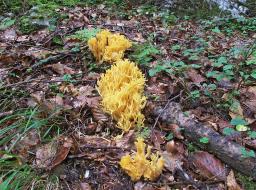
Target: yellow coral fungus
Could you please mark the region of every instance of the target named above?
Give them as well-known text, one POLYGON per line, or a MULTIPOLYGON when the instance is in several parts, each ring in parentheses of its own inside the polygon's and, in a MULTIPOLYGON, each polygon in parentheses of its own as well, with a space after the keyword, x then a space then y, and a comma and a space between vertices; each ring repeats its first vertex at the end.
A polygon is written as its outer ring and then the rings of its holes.
POLYGON ((97 61, 101 62, 103 61, 114 62, 123 58, 125 50, 126 50, 132 46, 131 42, 122 35, 118 34, 113 34, 107 30, 103 30, 97 34, 96 37, 90 39, 88 42, 89 49, 91 50, 97 61))
POLYGON ((136 125, 139 126, 143 126, 144 116, 141 112, 145 105, 146 101, 146 97, 142 95, 145 82, 145 78, 139 69, 134 63, 127 60, 118 60, 115 65, 112 65, 111 69, 107 70, 105 74, 101 78, 98 82, 98 90, 102 98, 102 103, 103 109, 113 117, 118 123, 117 127, 127 131, 136 125))
POLYGON ((121 159, 120 164, 122 168, 129 175, 133 181, 137 181, 138 180, 143 176, 145 176, 143 177, 152 181, 156 179, 161 173, 164 166, 164 161, 162 157, 159 157, 158 153, 156 154, 151 154, 151 148, 149 145, 145 154, 146 145, 144 142, 143 138, 138 138, 136 143, 135 144, 137 151, 137 152, 133 158, 129 155, 123 156, 121 159), (149 159, 150 156, 150 161, 149 159))

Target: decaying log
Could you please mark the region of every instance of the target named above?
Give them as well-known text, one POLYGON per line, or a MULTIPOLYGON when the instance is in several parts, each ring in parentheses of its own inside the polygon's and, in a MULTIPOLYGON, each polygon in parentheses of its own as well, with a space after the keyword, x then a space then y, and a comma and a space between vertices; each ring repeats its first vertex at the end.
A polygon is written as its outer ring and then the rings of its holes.
POLYGON ((197 119, 192 115, 184 114, 181 109, 180 104, 172 102, 165 108, 164 112, 162 107, 154 107, 152 112, 155 117, 160 115, 159 119, 165 122, 178 124, 180 127, 184 128, 184 134, 188 140, 194 143, 199 146, 199 147, 212 153, 221 160, 236 170, 246 175, 256 179, 256 157, 245 158, 242 153, 241 150, 243 147, 238 144, 234 142, 229 140, 211 128, 197 121, 197 119), (203 137, 207 137, 209 139, 209 143, 206 144, 200 143, 199 139, 203 137))

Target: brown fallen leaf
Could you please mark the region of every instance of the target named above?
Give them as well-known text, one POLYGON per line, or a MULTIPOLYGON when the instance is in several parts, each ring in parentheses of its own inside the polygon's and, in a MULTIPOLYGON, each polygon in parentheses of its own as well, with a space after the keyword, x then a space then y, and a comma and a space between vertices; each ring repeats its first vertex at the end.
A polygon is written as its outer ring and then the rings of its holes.
POLYGON ((173 133, 174 137, 178 138, 176 139, 182 139, 180 140, 184 139, 184 138, 181 133, 181 128, 176 124, 171 124, 167 125, 167 128, 173 133))
POLYGON ((252 86, 245 88, 241 89, 241 93, 240 98, 241 105, 244 111, 245 120, 250 124, 254 122, 256 119, 256 100, 255 102, 256 96, 256 86, 252 86))
POLYGON ((0 68, 0 81, 3 81, 8 75, 8 70, 4 68, 0 68))
POLYGON ((38 48, 36 47, 32 47, 28 49, 25 53, 26 56, 32 57, 38 59, 45 59, 51 52, 47 50, 38 48))
POLYGON ((238 183, 237 182, 235 178, 233 170, 232 169, 227 177, 227 184, 228 190, 242 190, 242 189, 238 183))
POLYGON ((80 183, 81 190, 91 190, 92 189, 90 185, 87 183, 80 183))
POLYGON ((1 68, 3 65, 6 66, 9 64, 13 64, 16 60, 18 58, 14 55, 10 54, 3 54, 3 52, 0 56, 0 64, 1 68))
POLYGON ((141 33, 136 33, 135 37, 132 39, 135 41, 142 43, 146 41, 143 37, 141 33))
POLYGON ((121 138, 116 139, 114 144, 118 147, 126 148, 127 149, 133 146, 134 141, 135 137, 134 130, 129 130, 129 132, 125 134, 123 134, 125 135, 121 138))
POLYGON ((79 143, 81 147, 89 145, 87 146, 91 146, 97 147, 103 146, 109 146, 111 145, 111 141, 106 139, 106 138, 94 135, 93 136, 85 135, 81 133, 76 133, 75 135, 74 133, 75 140, 79 143))
POLYGON ((192 160, 193 164, 195 167, 203 177, 208 178, 213 178, 215 177, 220 180, 225 180, 226 178, 226 172, 225 168, 223 164, 220 160, 216 158, 211 154, 207 153, 209 152, 201 151, 196 151, 192 156, 192 160))
POLYGON ((174 173, 177 168, 178 167, 183 165, 184 153, 185 152, 184 147, 181 143, 178 143, 173 140, 166 144, 166 151, 163 152, 162 155, 164 159, 165 163, 165 167, 170 171, 173 173, 174 173))
POLYGON ((57 73, 61 75, 68 74, 74 74, 75 72, 73 69, 67 66, 60 63, 57 63, 50 66, 56 73, 57 73))
POLYGON ((51 170, 52 169, 63 161, 64 161, 68 154, 73 144, 73 140, 71 138, 62 136, 57 139, 49 143, 44 145, 37 150, 36 154, 36 158, 35 163, 36 167, 47 170, 51 170))
POLYGON ((150 136, 152 143, 153 141, 154 147, 156 147, 159 151, 160 149, 161 144, 164 144, 166 142, 165 137, 165 135, 160 131, 156 129, 153 129, 152 133, 151 131, 151 136, 150 136))
POLYGON ((26 136, 22 137, 22 139, 15 145, 14 150, 23 160, 26 160, 28 158, 29 154, 28 150, 29 151, 30 151, 36 147, 40 142, 40 138, 37 130, 35 129, 33 129, 26 133, 26 136))
POLYGON ((78 94, 78 89, 72 84, 62 84, 59 88, 60 92, 65 93, 63 94, 67 93, 72 95, 73 96, 77 96, 78 94))
POLYGON ((16 39, 17 35, 16 31, 14 30, 16 29, 11 28, 6 30, 5 30, 3 34, 1 35, 1 39, 4 41, 14 41, 16 39))
POLYGON ((93 90, 94 92, 95 88, 89 85, 85 85, 87 86, 82 86, 78 89, 78 93, 79 95, 88 96, 92 96, 93 94, 93 90))
POLYGON ((197 83, 205 82, 207 80, 200 74, 199 74, 197 70, 193 69, 190 69, 186 72, 189 78, 192 82, 197 83))
POLYGON ((100 97, 89 97, 85 95, 78 95, 74 100, 73 105, 75 108, 84 107, 86 105, 91 108, 95 107, 95 108, 99 106, 99 103, 100 97))
POLYGON ((134 189, 135 190, 156 190, 156 188, 151 185, 144 182, 137 182, 136 184, 135 182, 134 189))
POLYGON ((90 108, 92 109, 93 119, 94 117, 95 121, 100 122, 105 122, 109 120, 109 116, 104 112, 103 111, 100 106, 96 106, 98 107, 94 107, 90 108))

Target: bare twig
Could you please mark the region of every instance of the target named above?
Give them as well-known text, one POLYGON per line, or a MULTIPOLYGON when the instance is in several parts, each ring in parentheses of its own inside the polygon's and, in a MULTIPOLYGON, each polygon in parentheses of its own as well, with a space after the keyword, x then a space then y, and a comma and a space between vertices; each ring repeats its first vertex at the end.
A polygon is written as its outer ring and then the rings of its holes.
MULTIPOLYGON (((62 82, 66 82, 66 81, 62 79, 58 80, 50 80, 34 79, 30 79, 32 80, 23 81, 16 83, 5 85, 6 86, 1 86, 0 89, 8 88, 16 86, 24 85, 26 84, 35 82, 40 83, 53 83, 62 82)), ((79 82, 93 82, 96 80, 88 80, 82 79, 80 80, 72 80, 74 83, 79 82)))
POLYGON ((83 148, 96 149, 106 149, 104 150, 111 149, 116 149, 127 150, 131 150, 126 148, 114 146, 100 146, 86 145, 82 145, 80 146, 79 147, 79 148, 83 148))
MULTIPOLYGON (((85 148, 92 149, 96 150, 94 149, 107 150, 119 150, 126 151, 130 149, 126 148, 113 146, 100 146, 86 145, 82 145, 78 148, 85 148)), ((79 158, 84 157, 88 155, 88 152, 82 152, 82 153, 74 155, 69 155, 68 158, 79 158)))
POLYGON ((13 112, 12 110, 10 111, 0 113, 0 118, 3 117, 8 116, 14 113, 13 112))

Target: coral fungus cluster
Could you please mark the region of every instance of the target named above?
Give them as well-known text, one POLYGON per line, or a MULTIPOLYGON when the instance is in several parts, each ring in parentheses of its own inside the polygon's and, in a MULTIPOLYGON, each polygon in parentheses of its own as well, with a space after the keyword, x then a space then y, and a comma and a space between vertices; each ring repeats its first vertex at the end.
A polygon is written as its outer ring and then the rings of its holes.
POLYGON ((103 30, 97 34, 96 37, 90 39, 88 42, 89 49, 91 50, 97 61, 102 62, 102 61, 113 62, 117 61, 123 58, 125 50, 126 50, 132 46, 131 42, 122 35, 118 34, 113 34, 107 30, 103 30))
MULTIPOLYGON (((135 126, 143 126, 144 116, 141 111, 144 107, 146 102, 146 98, 143 93, 145 82, 145 77, 136 65, 136 64, 127 60, 123 60, 125 50, 129 48, 131 44, 124 36, 117 34, 113 34, 106 30, 104 30, 97 34, 95 38, 91 38, 88 42, 89 47, 98 62, 106 61, 114 63, 106 73, 102 75, 100 79, 97 83, 99 93, 102 99, 102 106, 105 112, 109 113, 117 122, 117 127, 122 129, 125 133, 135 126)), ((142 176, 146 179, 150 180, 154 180, 161 174, 164 164, 164 159, 157 154, 151 154, 151 147, 147 147, 142 138, 138 138, 135 144, 137 149, 136 155, 132 157, 128 155, 122 157, 120 163, 123 170, 135 181, 139 180, 142 176)))
POLYGON ((127 132, 131 127, 138 126, 143 126, 144 116, 141 112, 145 105, 146 97, 142 95, 145 83, 145 79, 143 75, 139 69, 134 63, 127 60, 121 60, 116 62, 116 64, 112 65, 111 69, 107 70, 105 74, 101 78, 98 82, 98 89, 100 94, 102 98, 102 105, 104 110, 111 115, 114 119, 118 121, 118 125, 117 126, 127 132))
POLYGON ((163 169, 164 165, 164 161, 163 158, 158 155, 158 153, 154 154, 151 153, 151 147, 147 147, 147 151, 146 149, 146 145, 143 140, 142 138, 138 138, 136 143, 135 144, 137 151, 134 157, 132 157, 128 155, 122 157, 120 163, 121 166, 124 170, 131 178, 134 182, 135 181, 139 180, 143 175, 143 177, 152 181, 156 179, 161 173, 163 169))

